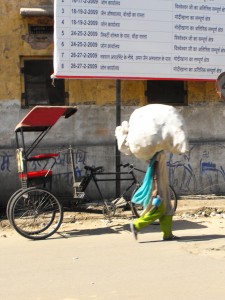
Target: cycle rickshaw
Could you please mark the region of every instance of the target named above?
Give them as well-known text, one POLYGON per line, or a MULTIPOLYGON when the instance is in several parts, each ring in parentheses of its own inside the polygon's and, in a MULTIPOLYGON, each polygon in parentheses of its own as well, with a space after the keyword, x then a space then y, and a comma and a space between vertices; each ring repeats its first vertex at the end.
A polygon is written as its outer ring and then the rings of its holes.
MULTIPOLYGON (((63 220, 63 210, 62 205, 55 195, 51 191, 53 172, 52 170, 58 157, 62 151, 55 153, 50 153, 34 154, 38 145, 57 121, 62 117, 68 118, 78 111, 76 107, 68 106, 36 106, 31 110, 15 128, 16 142, 17 145, 16 154, 19 175, 21 182, 21 188, 14 193, 10 198, 7 205, 6 214, 12 226, 19 234, 29 239, 38 240, 47 238, 54 234, 59 228, 63 220), (37 171, 30 171, 30 165, 33 162, 39 162, 44 160, 44 165, 42 169, 37 171), (27 139, 28 134, 31 138, 27 139)), ((85 198, 86 189, 91 180, 93 181, 96 187, 103 206, 103 214, 109 218, 115 214, 116 208, 129 204, 134 217, 138 217, 143 208, 131 203, 131 197, 127 198, 125 196, 128 191, 135 191, 141 186, 133 171, 135 170, 145 173, 144 171, 140 170, 129 164, 121 165, 129 169, 125 172, 119 172, 121 176, 126 175, 121 180, 129 181, 129 184, 120 197, 109 202, 104 198, 98 183, 100 181, 115 181, 117 178, 108 178, 107 175, 114 176, 119 173, 113 172, 104 172, 103 167, 84 166, 85 173, 80 182, 77 182, 75 169, 74 154, 71 146, 65 151, 69 152, 74 192, 73 196, 75 204, 82 202, 85 198)), ((170 187, 171 196, 174 203, 174 208, 176 211, 177 199, 175 191, 170 187)))
POLYGON ((11 224, 18 233, 27 238, 37 240, 47 238, 56 232, 62 223, 63 217, 63 209, 61 204, 55 195, 51 191, 52 177, 53 173, 52 169, 55 163, 59 153, 44 153, 36 155, 32 154, 40 142, 46 135, 55 123, 62 117, 68 118, 77 112, 77 107, 69 106, 35 106, 22 120, 15 128, 16 142, 17 146, 16 155, 18 166, 19 177, 21 181, 21 188, 14 193, 9 199, 6 210, 7 216, 11 224), (31 171, 30 164, 35 161, 44 161, 44 166, 41 170, 35 171, 31 171), (26 144, 29 139, 29 145, 26 144))

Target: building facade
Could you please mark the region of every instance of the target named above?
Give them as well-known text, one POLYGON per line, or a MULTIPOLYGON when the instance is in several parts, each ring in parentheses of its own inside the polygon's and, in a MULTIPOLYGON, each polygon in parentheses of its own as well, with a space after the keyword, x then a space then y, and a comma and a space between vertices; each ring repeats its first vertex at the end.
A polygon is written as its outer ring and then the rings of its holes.
MULTIPOLYGON (((0 73, 0 153, 1 205, 5 205, 11 194, 20 187, 15 156, 16 145, 14 130, 16 125, 28 112, 34 105, 78 105, 78 113, 66 122, 59 122, 51 131, 40 146, 43 151, 63 149, 71 145, 75 150, 75 158, 78 174, 83 175, 84 165, 103 165, 106 170, 115 170, 116 158, 116 142, 114 134, 116 123, 116 101, 117 95, 116 80, 88 79, 55 79, 53 83, 50 76, 53 72, 53 35, 54 25, 53 0, 29 0, 19 1, 0 1, 1 24, 0 35, 1 56, 0 73)), ((181 156, 172 155, 168 154, 168 166, 171 183, 179 195, 198 194, 225 194, 225 139, 224 135, 225 121, 225 106, 216 93, 215 82, 193 81, 161 81, 139 80, 121 80, 121 121, 128 120, 132 111, 138 107, 151 103, 162 103, 176 106, 183 116, 187 124, 190 146, 189 152, 181 156)), ((67 154, 63 153, 57 162, 54 180, 56 190, 69 195, 71 189, 71 172, 67 154)), ((146 164, 134 158, 121 155, 121 162, 129 161, 146 169, 146 164)), ((115 190, 115 184, 108 183, 106 190, 108 194, 113 194, 115 190)), ((39 166, 33 165, 34 170, 39 166)))

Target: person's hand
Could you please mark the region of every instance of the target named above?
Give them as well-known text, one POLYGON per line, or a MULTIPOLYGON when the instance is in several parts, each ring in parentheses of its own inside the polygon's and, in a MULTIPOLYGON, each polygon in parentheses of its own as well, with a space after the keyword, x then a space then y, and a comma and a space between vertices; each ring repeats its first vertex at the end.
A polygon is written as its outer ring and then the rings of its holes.
POLYGON ((153 198, 157 196, 158 192, 157 189, 154 189, 152 192, 152 196, 153 198))

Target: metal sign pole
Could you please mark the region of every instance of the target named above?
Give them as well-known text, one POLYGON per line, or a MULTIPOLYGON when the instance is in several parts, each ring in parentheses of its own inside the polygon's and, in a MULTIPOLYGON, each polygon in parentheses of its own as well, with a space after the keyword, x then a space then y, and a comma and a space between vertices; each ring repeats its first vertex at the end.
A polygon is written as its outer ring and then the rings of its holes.
MULTIPOLYGON (((121 122, 121 80, 116 80, 116 126, 120 126, 121 122)), ((117 141, 116 143, 116 149, 115 153, 116 157, 116 178, 116 197, 118 198, 120 195, 121 188, 120 183, 120 176, 119 171, 120 173, 121 156, 120 151, 119 152, 117 145, 117 141)))

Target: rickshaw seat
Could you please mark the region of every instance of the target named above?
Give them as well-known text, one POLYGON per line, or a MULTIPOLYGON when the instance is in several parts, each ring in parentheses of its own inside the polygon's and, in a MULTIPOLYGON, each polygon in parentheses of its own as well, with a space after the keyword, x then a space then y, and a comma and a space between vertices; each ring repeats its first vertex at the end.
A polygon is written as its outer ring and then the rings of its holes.
POLYGON ((25 179, 28 178, 26 179, 40 178, 44 178, 51 177, 53 173, 51 169, 50 171, 48 170, 42 170, 38 171, 34 171, 26 173, 20 173, 20 177, 21 179, 25 179))

